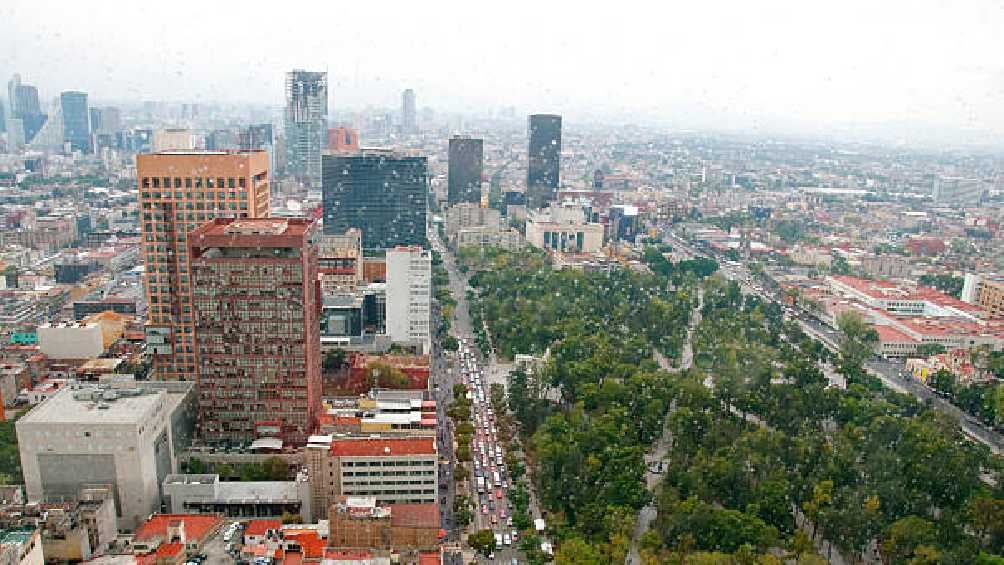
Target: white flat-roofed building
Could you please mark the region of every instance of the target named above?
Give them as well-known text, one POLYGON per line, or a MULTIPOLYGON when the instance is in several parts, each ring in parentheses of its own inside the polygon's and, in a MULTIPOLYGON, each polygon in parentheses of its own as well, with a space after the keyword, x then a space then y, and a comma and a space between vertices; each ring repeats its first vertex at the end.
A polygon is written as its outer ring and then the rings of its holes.
POLYGON ((193 427, 195 395, 192 382, 139 382, 132 381, 110 385, 72 385, 64 388, 25 414, 16 425, 21 462, 28 500, 33 501, 76 496, 82 486, 90 484, 113 484, 121 528, 131 530, 160 508, 160 484, 177 466, 176 454, 189 444, 193 427))
POLYGON ((310 489, 306 473, 301 473, 294 481, 220 481, 218 474, 171 474, 163 482, 164 501, 170 514, 218 513, 228 517, 244 519, 278 519, 285 513, 298 514, 307 522, 313 521, 310 505, 310 489))
POLYGON ((57 324, 45 323, 37 327, 38 341, 40 352, 53 359, 88 359, 100 356, 104 351, 104 344, 103 333, 100 325, 96 323, 61 323, 57 324))

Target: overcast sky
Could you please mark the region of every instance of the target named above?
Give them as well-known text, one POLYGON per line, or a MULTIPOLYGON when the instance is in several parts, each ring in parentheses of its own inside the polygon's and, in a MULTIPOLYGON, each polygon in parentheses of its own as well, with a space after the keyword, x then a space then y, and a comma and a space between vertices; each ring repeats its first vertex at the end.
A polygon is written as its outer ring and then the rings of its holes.
POLYGON ((6 0, 0 4, 0 78, 18 72, 49 98, 68 88, 88 91, 94 99, 139 99, 281 103, 283 72, 294 67, 329 71, 332 107, 398 106, 401 88, 415 87, 419 106, 466 111, 510 105, 522 111, 657 119, 677 125, 712 123, 787 128, 883 123, 1004 133, 1004 12, 1002 3, 971 0, 948 2, 878 0, 860 1, 614 1, 576 2, 294 1, 244 2, 170 0, 162 2, 6 0))

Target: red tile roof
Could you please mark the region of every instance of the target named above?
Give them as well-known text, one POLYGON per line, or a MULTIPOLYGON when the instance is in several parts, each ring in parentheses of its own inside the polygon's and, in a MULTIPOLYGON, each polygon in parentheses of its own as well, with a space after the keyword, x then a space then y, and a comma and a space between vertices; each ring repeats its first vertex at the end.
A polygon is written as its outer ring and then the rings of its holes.
POLYGON ((257 520, 251 520, 246 527, 244 534, 246 536, 264 536, 268 529, 276 530, 280 529, 283 523, 279 520, 259 519, 257 520))
POLYGON ((441 565, 443 564, 441 553, 438 551, 425 551, 420 553, 418 565, 441 565))
POLYGON ((183 522, 186 538, 190 540, 204 540, 206 536, 220 526, 224 522, 218 515, 174 514, 156 514, 139 526, 133 538, 137 541, 144 541, 159 538, 166 538, 168 529, 171 522, 179 520, 183 522))
POLYGON ((435 503, 430 504, 391 504, 391 525, 394 527, 412 527, 439 528, 440 523, 438 507, 435 503))
POLYGON ((284 535, 286 540, 292 540, 299 544, 304 558, 309 559, 318 559, 322 557, 326 544, 326 540, 322 539, 317 531, 299 531, 291 532, 288 530, 284 530, 284 535))
POLYGON ((878 334, 880 343, 915 343, 918 341, 908 334, 894 327, 885 325, 875 325, 874 328, 878 334))
POLYGON ((340 439, 332 441, 330 451, 331 456, 346 457, 368 457, 414 455, 432 455, 436 454, 435 438, 386 438, 370 439, 340 439))

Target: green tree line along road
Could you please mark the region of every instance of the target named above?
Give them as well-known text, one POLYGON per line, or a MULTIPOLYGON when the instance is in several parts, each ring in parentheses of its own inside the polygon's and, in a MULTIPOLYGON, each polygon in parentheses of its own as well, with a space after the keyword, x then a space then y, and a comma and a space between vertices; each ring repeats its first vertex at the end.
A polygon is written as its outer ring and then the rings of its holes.
POLYGON ((803 563, 819 563, 813 541, 828 539, 848 561, 859 562, 876 550, 883 563, 999 563, 1004 547, 1004 497, 1000 485, 1001 459, 962 437, 955 424, 909 396, 889 391, 861 370, 862 353, 875 337, 851 319, 841 321, 846 336, 835 362, 850 384, 846 390, 830 387, 816 362, 834 356, 783 318, 780 306, 741 293, 736 284, 711 275, 700 265, 682 266, 646 253, 654 275, 623 270, 601 273, 553 270, 542 255, 498 253, 470 282, 479 291, 472 312, 486 323, 499 356, 550 351, 549 361, 533 376, 516 371, 511 377, 509 401, 521 434, 537 492, 559 549, 554 557, 558 563, 623 563, 637 511, 651 499, 645 488, 643 454, 667 424, 671 433, 670 463, 657 499, 658 517, 642 541, 642 559, 648 563, 778 563, 778 554, 803 563), (669 357, 678 356, 699 283, 704 285, 704 307, 694 337, 694 368, 671 375, 659 370, 651 360, 653 347, 669 357))

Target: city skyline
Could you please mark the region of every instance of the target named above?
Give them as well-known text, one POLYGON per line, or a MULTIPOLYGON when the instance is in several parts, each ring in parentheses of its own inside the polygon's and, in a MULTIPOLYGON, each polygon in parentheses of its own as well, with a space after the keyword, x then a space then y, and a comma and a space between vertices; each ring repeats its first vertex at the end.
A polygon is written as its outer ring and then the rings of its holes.
MULTIPOLYGON (((903 19, 898 5, 845 4, 828 10, 792 4, 757 7, 715 5, 678 7, 638 19, 631 7, 563 13, 559 8, 533 6, 533 16, 559 30, 525 46, 508 32, 520 26, 527 6, 518 5, 500 15, 477 49, 461 50, 434 38, 462 17, 452 9, 411 12, 376 37, 360 29, 337 34, 319 34, 328 18, 317 17, 305 22, 276 10, 273 37, 238 34, 241 24, 203 30, 217 17, 188 21, 185 8, 161 12, 154 5, 152 21, 178 38, 169 50, 153 50, 131 30, 110 27, 132 17, 133 6, 88 7, 87 38, 60 22, 82 16, 72 6, 62 8, 42 25, 22 26, 16 22, 34 10, 18 0, 9 10, 15 25, 0 40, 0 52, 9 53, 4 63, 43 89, 45 101, 61 90, 87 90, 93 99, 176 99, 281 105, 283 73, 294 67, 329 71, 332 108, 398 107, 401 90, 413 88, 426 106, 453 112, 514 105, 521 112, 550 111, 576 119, 650 120, 676 127, 807 132, 904 128, 905 136, 922 124, 958 132, 958 141, 1004 132, 1004 113, 997 102, 1004 89, 1004 69, 992 57, 1001 47, 994 23, 1002 20, 1000 9, 986 2, 962 12, 928 3, 910 4, 911 18, 903 19), (92 38, 107 30, 138 46, 127 52, 92 38), (204 56, 222 41, 235 56, 206 64, 204 56), (600 38, 595 32, 615 26, 628 30, 600 38), (450 53, 450 69, 435 62, 444 49, 450 53), (692 30, 666 22, 706 22, 692 30), (457 75, 465 77, 462 90, 453 84, 457 75), (410 32, 423 27, 421 40, 410 32)), ((245 17, 226 6, 199 6, 236 24, 245 17)), ((369 7, 346 7, 348 19, 364 20, 369 7)))

